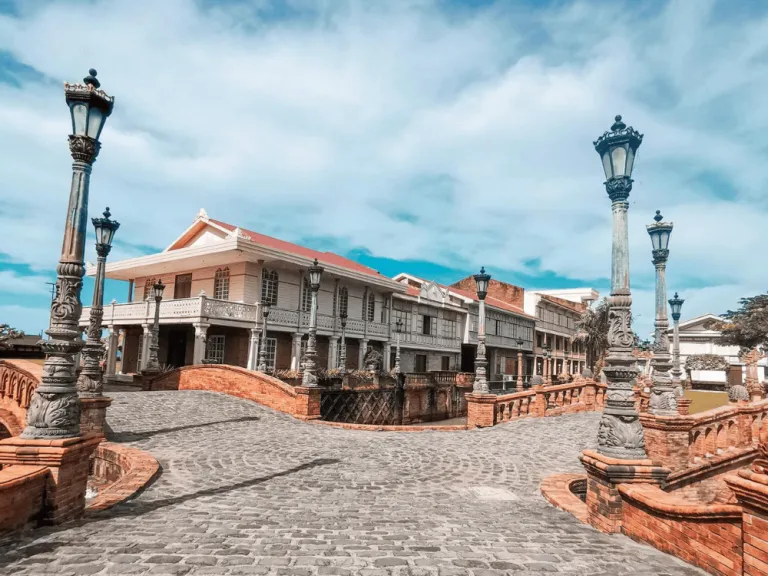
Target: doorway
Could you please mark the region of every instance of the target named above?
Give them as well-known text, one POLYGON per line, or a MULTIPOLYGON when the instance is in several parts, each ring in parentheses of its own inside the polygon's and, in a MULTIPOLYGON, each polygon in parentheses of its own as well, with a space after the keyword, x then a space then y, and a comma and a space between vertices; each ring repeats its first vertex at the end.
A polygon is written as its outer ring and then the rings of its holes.
POLYGON ((187 330, 183 329, 171 329, 168 334, 168 344, 167 363, 177 368, 185 365, 186 352, 187 346, 187 330))

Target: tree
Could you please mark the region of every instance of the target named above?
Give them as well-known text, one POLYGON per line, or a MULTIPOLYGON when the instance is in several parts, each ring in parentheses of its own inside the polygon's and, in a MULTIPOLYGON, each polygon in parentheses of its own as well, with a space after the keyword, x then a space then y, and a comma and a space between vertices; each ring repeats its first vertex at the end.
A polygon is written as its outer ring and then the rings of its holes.
POLYGON ((721 331, 719 343, 725 345, 735 345, 745 350, 749 350, 757 348, 768 348, 768 293, 739 299, 740 308, 734 311, 730 310, 723 314, 723 322, 713 321, 707 324, 708 328, 717 329, 721 331))
POLYGON ((14 339, 20 338, 24 336, 24 332, 20 330, 14 328, 7 324, 3 323, 0 326, 0 348, 6 348, 9 344, 9 340, 14 339))

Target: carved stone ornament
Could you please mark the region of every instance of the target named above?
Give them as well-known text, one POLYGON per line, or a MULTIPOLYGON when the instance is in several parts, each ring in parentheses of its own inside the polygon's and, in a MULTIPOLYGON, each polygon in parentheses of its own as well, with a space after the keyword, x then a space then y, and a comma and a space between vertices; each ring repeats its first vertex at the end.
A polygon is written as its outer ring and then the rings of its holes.
POLYGON ((634 336, 631 327, 631 314, 630 309, 612 307, 609 312, 609 321, 608 342, 610 347, 617 348, 626 348, 631 349, 634 343, 634 336))
POLYGON ((652 261, 655 265, 659 265, 665 263, 668 259, 669 253, 669 249, 653 249, 652 252, 652 261))
POLYGON ((636 416, 620 416, 608 414, 604 412, 599 425, 598 436, 598 443, 600 447, 600 452, 612 457, 626 459, 646 458, 645 443, 642 425, 636 416))
POLYGON ((745 385, 737 384, 730 387, 728 391, 728 398, 730 402, 746 401, 750 401, 750 396, 748 391, 745 385))
POLYGON ((477 354, 481 356, 485 356, 486 352, 486 348, 485 343, 483 340, 478 340, 477 350, 477 354))
POLYGON ((76 161, 83 162, 87 164, 92 164, 98 155, 101 145, 99 141, 87 136, 79 135, 69 135, 69 145, 72 158, 76 161))
POLYGON ((687 372, 694 370, 721 370, 726 371, 729 367, 729 363, 724 357, 716 354, 695 354, 687 357, 684 365, 687 372))
POLYGON ((666 412, 673 413, 677 413, 677 402, 674 390, 661 390, 654 388, 651 393, 649 401, 649 407, 652 413, 657 413, 666 412))
POLYGON ((381 354, 376 350, 370 347, 369 347, 364 357, 364 363, 366 370, 371 371, 376 371, 380 370, 383 365, 383 358, 381 354))
POLYGON ((56 292, 56 296, 51 308, 51 316, 53 321, 66 322, 70 322, 79 320, 82 310, 82 305, 80 299, 80 294, 82 287, 82 281, 78 278, 61 277, 57 279, 56 292))
POLYGON ((76 394, 48 394, 37 391, 33 396, 27 414, 27 427, 20 437, 25 438, 35 438, 75 436, 79 435, 80 421, 80 400, 76 394))
POLYGON ((760 430, 758 444, 758 457, 754 462, 752 467, 753 471, 759 474, 768 474, 768 419, 764 419, 760 430))
POLYGON ((624 178, 615 178, 607 181, 605 184, 608 195, 612 202, 625 202, 631 192, 633 179, 626 177, 624 178))
POLYGON ((87 395, 101 395, 103 388, 102 379, 93 377, 85 372, 82 372, 78 378, 77 385, 78 392, 87 395))

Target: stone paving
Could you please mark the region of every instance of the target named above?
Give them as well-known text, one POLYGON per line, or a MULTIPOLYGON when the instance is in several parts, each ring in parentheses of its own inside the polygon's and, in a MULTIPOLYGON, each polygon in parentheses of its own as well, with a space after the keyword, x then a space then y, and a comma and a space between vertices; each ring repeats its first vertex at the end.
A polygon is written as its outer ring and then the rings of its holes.
POLYGON ((163 474, 136 499, 64 527, 43 528, 0 548, 0 574, 31 575, 150 574, 244 575, 487 576, 557 573, 576 575, 700 575, 700 571, 654 549, 617 535, 603 535, 547 503, 539 493, 538 484, 544 474, 580 470, 577 456, 582 449, 593 446, 599 413, 515 421, 483 431, 373 432, 348 430, 304 423, 249 402, 214 393, 190 392, 114 393, 109 415, 112 439, 147 450, 159 460, 163 474))

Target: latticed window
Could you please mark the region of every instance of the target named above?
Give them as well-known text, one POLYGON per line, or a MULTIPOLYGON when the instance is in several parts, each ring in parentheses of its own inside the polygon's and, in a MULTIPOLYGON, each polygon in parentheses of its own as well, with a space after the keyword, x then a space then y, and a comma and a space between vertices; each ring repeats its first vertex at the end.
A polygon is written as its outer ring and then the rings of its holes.
POLYGON ((348 289, 345 287, 341 287, 339 291, 338 305, 338 309, 339 315, 343 315, 348 313, 348 289))
POLYGON ((385 325, 388 321, 388 300, 385 298, 383 301, 381 309, 381 323, 385 325))
POLYGON ((261 301, 263 305, 276 306, 278 298, 278 289, 279 277, 277 272, 273 270, 264 269, 262 273, 261 301))
POLYGON ((149 299, 153 285, 157 282, 155 278, 148 278, 145 282, 144 288, 143 299, 145 300, 149 299))
POLYGON ((214 292, 213 296, 215 299, 228 300, 229 296, 229 286, 230 282, 229 273, 229 267, 221 268, 216 270, 214 280, 214 292))
POLYGON ((444 316, 442 320, 442 333, 443 337, 448 338, 456 338, 458 330, 457 326, 457 322, 454 315, 444 316))
POLYGON ((144 334, 140 334, 138 343, 137 362, 137 371, 141 369, 141 364, 143 356, 144 338, 144 334))
POLYGON ((311 289, 308 277, 303 278, 302 290, 301 309, 305 312, 309 312, 311 309, 311 289))
POLYGON ((369 322, 373 322, 375 317, 375 296, 373 293, 369 293, 367 298, 366 313, 366 320, 369 322))
POLYGON ((274 370, 275 366, 276 350, 276 345, 277 341, 276 338, 266 338, 265 343, 266 341, 265 353, 267 369, 274 370))
POLYGON ((206 360, 211 363, 222 364, 224 363, 225 337, 224 335, 215 335, 207 337, 206 356, 206 360))
POLYGON ((404 334, 411 331, 411 313, 403 310, 394 309, 392 314, 393 318, 392 326, 396 329, 398 320, 402 321, 401 322, 401 330, 404 334))

